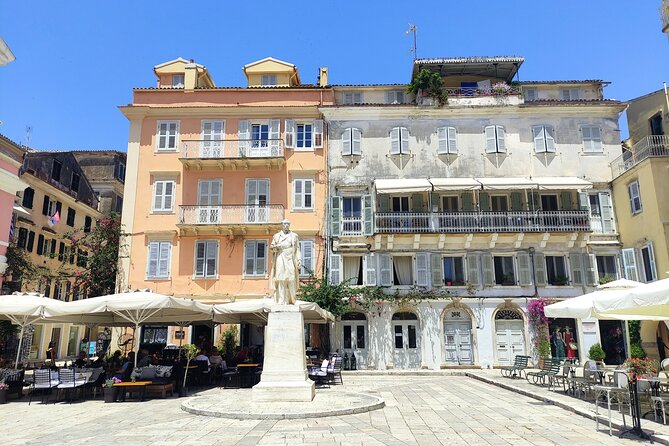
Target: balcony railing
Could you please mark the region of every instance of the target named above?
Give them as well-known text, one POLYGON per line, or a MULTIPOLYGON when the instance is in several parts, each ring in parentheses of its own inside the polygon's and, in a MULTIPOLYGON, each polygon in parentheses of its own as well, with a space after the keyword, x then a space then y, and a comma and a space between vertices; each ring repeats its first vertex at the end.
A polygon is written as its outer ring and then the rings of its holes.
POLYGON ((363 221, 362 217, 343 217, 342 220, 341 236, 359 236, 363 235, 363 221))
POLYGON ((179 219, 179 224, 184 225, 248 225, 279 224, 284 218, 284 209, 283 205, 271 204, 273 205, 226 205, 210 206, 188 205, 180 206, 179 219))
POLYGON ((471 97, 494 96, 500 96, 519 95, 522 90, 518 87, 507 85, 505 86, 501 86, 485 88, 469 87, 445 88, 446 93, 450 97, 471 97))
POLYGON ((669 156, 669 135, 650 135, 643 138, 632 147, 631 150, 624 153, 613 161, 612 160, 611 166, 613 178, 616 178, 642 161, 650 157, 665 157, 669 156))
POLYGON ((478 233, 501 232, 587 232, 591 231, 588 211, 512 211, 508 212, 456 212, 434 213, 376 213, 376 233, 478 233))
POLYGON ((270 158, 283 158, 284 154, 283 139, 251 139, 247 140, 231 139, 224 140, 208 141, 202 140, 189 140, 183 141, 182 150, 182 159, 247 159, 270 158))

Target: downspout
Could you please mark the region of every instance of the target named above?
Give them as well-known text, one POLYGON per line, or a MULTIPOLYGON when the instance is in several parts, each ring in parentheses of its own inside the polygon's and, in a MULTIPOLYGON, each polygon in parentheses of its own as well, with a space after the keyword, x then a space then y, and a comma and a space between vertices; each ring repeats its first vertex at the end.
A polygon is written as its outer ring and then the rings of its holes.
POLYGON ((666 82, 663 82, 663 86, 665 95, 665 101, 667 108, 667 114, 669 114, 669 95, 666 82))
POLYGON ((533 247, 529 247, 528 249, 528 253, 530 258, 530 262, 532 273, 532 278, 534 289, 534 297, 536 298, 538 295, 538 290, 536 278, 536 273, 534 260, 535 248, 533 247))

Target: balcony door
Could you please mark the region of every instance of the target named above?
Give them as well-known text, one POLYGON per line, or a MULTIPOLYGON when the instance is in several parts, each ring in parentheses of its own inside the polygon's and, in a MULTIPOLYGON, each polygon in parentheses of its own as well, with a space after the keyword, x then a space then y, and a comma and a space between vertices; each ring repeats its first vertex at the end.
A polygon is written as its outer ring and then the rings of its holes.
POLYGON ((225 121, 202 121, 201 126, 201 133, 200 154, 200 158, 219 158, 222 156, 223 142, 225 130, 225 121))
POLYGON ((246 204, 245 221, 248 223, 267 223, 269 220, 269 197, 270 183, 269 179, 246 179, 246 204))
POLYGON ((221 180, 200 180, 198 184, 198 195, 197 224, 216 224, 220 223, 221 217, 221 180))
POLYGON ((342 230, 342 235, 362 235, 363 231, 362 224, 362 201, 361 197, 343 197, 342 200, 343 209, 342 222, 343 227, 342 230))

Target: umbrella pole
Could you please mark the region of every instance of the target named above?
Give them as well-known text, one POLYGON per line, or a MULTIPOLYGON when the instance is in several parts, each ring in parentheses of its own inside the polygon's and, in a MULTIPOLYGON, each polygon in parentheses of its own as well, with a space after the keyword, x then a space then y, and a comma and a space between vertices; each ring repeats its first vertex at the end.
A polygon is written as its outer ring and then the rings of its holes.
POLYGON ((22 344, 23 334, 24 336, 25 325, 21 325, 21 327, 18 344, 16 359, 15 364, 15 369, 18 369, 18 364, 20 356, 22 344))
POLYGON ((137 366, 137 359, 139 352, 140 343, 140 339, 139 324, 135 324, 135 335, 134 333, 136 348, 134 358, 134 368, 138 367, 137 366))

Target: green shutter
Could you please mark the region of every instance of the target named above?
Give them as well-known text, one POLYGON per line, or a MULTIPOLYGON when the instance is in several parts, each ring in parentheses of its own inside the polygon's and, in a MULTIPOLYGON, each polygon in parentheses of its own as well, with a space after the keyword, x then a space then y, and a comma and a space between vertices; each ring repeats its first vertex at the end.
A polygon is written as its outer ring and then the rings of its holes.
POLYGON ((481 260, 483 273, 484 285, 487 286, 495 286, 495 280, 494 265, 493 258, 491 254, 481 254, 481 260))
POLYGON ((521 211, 522 209, 522 197, 521 193, 516 191, 511 193, 511 209, 514 211, 521 211))
POLYGON ((368 236, 373 235, 374 229, 374 217, 372 195, 365 195, 362 197, 364 209, 363 211, 364 223, 364 235, 368 236))
POLYGON ((561 194, 561 204, 562 210, 571 210, 573 209, 571 200, 572 196, 570 191, 562 191, 561 194))
POLYGON ((521 252, 516 255, 518 270, 518 274, 519 284, 522 286, 527 286, 532 285, 532 278, 530 262, 529 254, 521 252))
POLYGON ((385 213, 389 212, 390 206, 390 198, 388 195, 382 194, 377 196, 379 201, 379 206, 380 212, 385 213))
POLYGON ((539 192, 534 190, 529 192, 529 198, 530 210, 534 211, 541 210, 541 202, 539 192))
POLYGON ((331 198, 331 236, 339 236, 341 232, 341 197, 335 196, 331 198))
POLYGON ((482 212, 486 212, 491 211, 490 197, 488 193, 483 192, 479 194, 479 203, 480 209, 482 212))
POLYGON ((415 193, 417 194, 412 194, 412 211, 415 212, 424 212, 424 202, 422 194, 421 194, 415 193))
POLYGON ((479 263, 479 256, 476 254, 468 254, 466 257, 467 277, 467 281, 471 284, 475 286, 480 286, 480 281, 479 270, 480 272, 479 263))
POLYGON ((547 282, 545 257, 544 254, 538 253, 534 253, 534 260, 536 283, 537 286, 545 286, 547 282))
POLYGON ((466 211, 472 211, 474 210, 473 201, 473 194, 470 192, 464 192, 461 197, 462 201, 463 210, 466 211))

